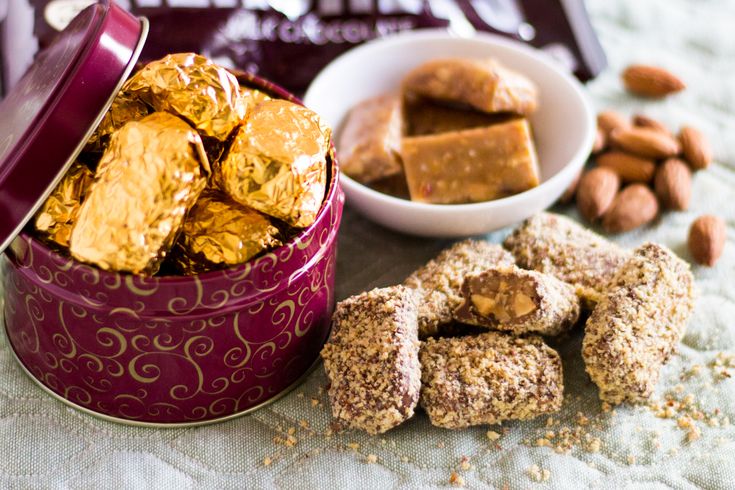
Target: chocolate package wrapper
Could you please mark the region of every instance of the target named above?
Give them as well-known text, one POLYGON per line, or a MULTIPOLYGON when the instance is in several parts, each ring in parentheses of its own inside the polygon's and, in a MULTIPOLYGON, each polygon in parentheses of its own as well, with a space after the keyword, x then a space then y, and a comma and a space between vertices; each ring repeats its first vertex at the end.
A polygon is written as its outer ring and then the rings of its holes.
POLYGON ((279 238, 279 230, 266 215, 236 203, 218 190, 208 189, 203 192, 185 220, 182 231, 172 252, 173 261, 178 271, 188 275, 201 273, 243 263, 262 252, 282 244, 279 238))
POLYGON ((35 228, 43 238, 65 248, 68 248, 72 227, 76 220, 82 203, 94 178, 92 171, 85 165, 79 162, 74 162, 65 175, 37 213, 35 219, 35 228))
POLYGON ((139 121, 130 122, 111 136, 109 144, 98 166, 96 178, 82 205, 71 235, 70 250, 73 258, 93 264, 103 269, 136 273, 155 273, 173 244, 187 213, 205 187, 209 165, 199 134, 180 118, 166 113, 154 113, 139 121))
POLYGON ((222 141, 226 139, 236 127, 240 125, 246 113, 246 102, 237 79, 223 67, 202 56, 191 53, 170 54, 146 65, 126 82, 122 90, 122 96, 139 99, 158 111, 168 112, 179 116, 196 128, 201 134, 222 141))
POLYGON ((269 100, 259 104, 250 112, 245 124, 237 132, 228 153, 216 168, 216 176, 219 186, 234 200, 299 228, 308 226, 314 222, 324 196, 326 184, 326 156, 328 152, 331 132, 314 112, 306 108, 284 100, 269 100))

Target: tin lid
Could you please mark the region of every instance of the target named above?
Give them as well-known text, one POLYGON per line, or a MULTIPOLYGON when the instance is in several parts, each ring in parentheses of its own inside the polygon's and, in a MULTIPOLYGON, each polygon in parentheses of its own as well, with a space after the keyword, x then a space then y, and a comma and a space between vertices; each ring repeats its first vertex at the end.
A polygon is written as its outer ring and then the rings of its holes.
POLYGON ((101 120, 136 63, 148 32, 147 20, 134 17, 110 0, 101 0, 79 13, 46 49, 41 52, 25 74, 0 103, 0 253, 4 250, 40 207, 74 161, 101 120))

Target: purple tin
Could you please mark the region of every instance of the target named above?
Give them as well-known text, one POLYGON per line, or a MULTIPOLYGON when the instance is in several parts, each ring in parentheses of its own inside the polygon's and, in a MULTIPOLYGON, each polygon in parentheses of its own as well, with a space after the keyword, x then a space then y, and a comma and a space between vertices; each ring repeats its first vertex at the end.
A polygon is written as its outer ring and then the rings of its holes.
MULTIPOLYGON (((46 390, 74 407, 117 422, 168 427, 209 423, 242 415, 278 398, 298 383, 318 359, 319 352, 328 335, 333 307, 337 233, 341 219, 344 196, 338 184, 338 168, 332 151, 329 157, 327 193, 315 223, 284 245, 236 268, 188 277, 147 277, 104 271, 57 253, 25 231, 16 236, 0 259, 3 288, 6 333, 14 353, 27 373, 46 390)), ((241 83, 300 104, 299 100, 282 89, 255 76, 239 74, 241 83)), ((100 117, 95 117, 73 146, 80 147, 100 117)), ((5 208, 14 204, 0 181, 0 200, 5 208)), ((126 22, 134 18, 118 8, 113 14, 127 16, 126 22)), ((68 162, 56 163, 62 174, 68 162)), ((86 84, 95 84, 95 78, 88 78, 86 84)))

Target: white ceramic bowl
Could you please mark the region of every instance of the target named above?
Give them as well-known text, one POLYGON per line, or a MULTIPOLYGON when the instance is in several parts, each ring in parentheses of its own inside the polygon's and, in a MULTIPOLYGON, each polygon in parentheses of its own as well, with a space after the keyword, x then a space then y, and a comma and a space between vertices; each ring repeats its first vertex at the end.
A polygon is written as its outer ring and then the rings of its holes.
POLYGON ((518 42, 490 34, 479 34, 470 38, 456 37, 443 30, 430 29, 409 32, 373 41, 351 50, 334 60, 320 72, 308 89, 304 99, 305 105, 316 111, 334 128, 338 128, 349 110, 360 101, 398 88, 404 75, 413 68, 431 59, 446 57, 493 58, 527 76, 537 84, 539 91, 539 109, 530 117, 540 164, 541 184, 536 188, 505 198, 478 203, 449 205, 419 203, 386 195, 361 184, 343 174, 340 179, 349 204, 375 222, 405 233, 427 236, 455 237, 482 234, 516 223, 550 206, 565 190, 583 166, 592 146, 595 133, 595 116, 581 84, 543 52, 518 42))

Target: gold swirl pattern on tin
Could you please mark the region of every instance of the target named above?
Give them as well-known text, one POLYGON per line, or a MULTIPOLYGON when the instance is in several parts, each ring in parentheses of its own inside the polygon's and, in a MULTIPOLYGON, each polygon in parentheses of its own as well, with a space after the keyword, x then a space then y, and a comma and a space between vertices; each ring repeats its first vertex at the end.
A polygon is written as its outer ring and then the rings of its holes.
MULTIPOLYGON (((146 421, 200 421, 235 413, 273 395, 285 387, 281 380, 291 369, 304 370, 311 360, 308 347, 319 343, 328 323, 322 304, 333 304, 334 257, 331 251, 318 252, 319 245, 336 246, 318 234, 306 249, 314 261, 303 259, 297 247, 284 247, 241 268, 250 273, 242 277, 242 271, 223 271, 202 282, 187 282, 188 293, 169 305, 171 287, 154 277, 115 276, 75 262, 70 268, 68 259, 36 261, 29 246, 11 262, 7 256, 0 257, 6 296, 5 309, 11 343, 31 373, 51 390, 82 406, 113 416, 146 421), (50 288, 38 278, 35 284, 23 270, 26 266, 54 282, 50 288), (62 300, 58 280, 77 291, 62 300), (290 257, 290 267, 282 267, 285 256, 290 257), (282 272, 279 280, 272 279, 276 271, 282 272)), ((330 210, 331 230, 335 234, 338 215, 330 210)))

